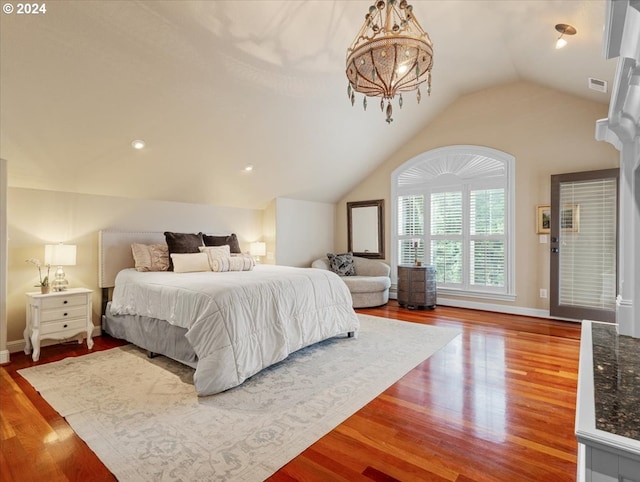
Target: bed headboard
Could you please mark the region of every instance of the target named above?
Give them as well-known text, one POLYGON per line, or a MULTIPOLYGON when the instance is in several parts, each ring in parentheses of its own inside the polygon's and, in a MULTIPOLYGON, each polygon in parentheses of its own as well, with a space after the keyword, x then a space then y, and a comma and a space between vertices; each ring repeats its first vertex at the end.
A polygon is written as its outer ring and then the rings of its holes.
POLYGON ((114 287, 116 275, 123 269, 134 267, 134 262, 131 247, 132 243, 152 244, 157 243, 165 243, 165 237, 163 232, 131 232, 109 231, 99 231, 99 287, 104 288, 109 288, 114 287))

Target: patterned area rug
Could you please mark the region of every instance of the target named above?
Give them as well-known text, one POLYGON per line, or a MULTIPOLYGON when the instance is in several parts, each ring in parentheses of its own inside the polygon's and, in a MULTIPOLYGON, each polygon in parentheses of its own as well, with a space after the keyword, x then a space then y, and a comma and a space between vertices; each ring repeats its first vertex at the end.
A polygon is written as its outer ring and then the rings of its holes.
POLYGON ((191 379, 194 370, 164 357, 149 360, 143 351, 131 345, 25 369, 19 371, 66 420, 120 481, 217 480, 257 481, 265 479, 458 335, 458 330, 421 325, 359 314, 362 327, 357 338, 332 339, 296 352, 286 360, 257 374, 242 385, 223 393, 207 397, 196 397, 191 379))

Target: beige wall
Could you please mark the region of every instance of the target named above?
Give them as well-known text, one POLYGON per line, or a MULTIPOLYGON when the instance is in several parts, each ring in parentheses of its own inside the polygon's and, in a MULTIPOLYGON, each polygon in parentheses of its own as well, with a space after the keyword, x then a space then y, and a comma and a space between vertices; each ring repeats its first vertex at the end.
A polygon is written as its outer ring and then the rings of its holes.
POLYGON ((305 201, 283 198, 279 198, 275 200, 276 208, 276 233, 277 237, 276 250, 276 264, 299 267, 309 267, 314 260, 324 256, 333 250, 333 242, 334 236, 333 227, 335 223, 335 208, 334 204, 305 201))
POLYGON ((101 297, 98 286, 98 231, 104 229, 116 229, 128 231, 150 231, 203 232, 218 234, 237 233, 242 250, 248 250, 250 242, 257 240, 262 236, 264 211, 206 205, 133 199, 17 188, 8 188, 8 232, 9 236, 8 269, 8 337, 10 351, 20 348, 25 322, 25 292, 37 290, 34 286, 38 279, 37 269, 25 260, 31 257, 43 260, 45 244, 61 242, 77 245, 77 266, 64 267, 71 286, 80 286, 95 290, 93 298, 93 322, 98 326, 101 306, 101 297))
MULTIPOLYGON (((503 304, 534 309, 548 309, 548 300, 539 298, 539 288, 549 288, 549 244, 540 244, 535 231, 535 206, 550 203, 550 174, 556 174, 619 167, 619 154, 610 144, 595 141, 595 120, 607 117, 607 105, 585 100, 528 82, 517 82, 494 87, 461 97, 340 201, 336 208, 336 249, 342 251, 347 249, 346 202, 376 199, 385 199, 385 242, 387 263, 391 259, 390 216, 390 174, 403 163, 428 150, 451 145, 480 145, 500 150, 515 156, 516 196, 516 302, 503 304)), ((423 107, 429 109, 428 101, 423 107)))

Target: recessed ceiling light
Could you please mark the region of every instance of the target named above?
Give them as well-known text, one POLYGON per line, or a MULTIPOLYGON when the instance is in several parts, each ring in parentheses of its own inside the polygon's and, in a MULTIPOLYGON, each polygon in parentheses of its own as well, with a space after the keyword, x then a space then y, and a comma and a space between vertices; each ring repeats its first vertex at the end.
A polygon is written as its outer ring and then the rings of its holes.
POLYGON ((245 172, 249 172, 253 171, 254 167, 253 165, 247 165, 244 169, 245 172))
POLYGON ((143 149, 146 145, 145 141, 141 140, 133 140, 131 144, 133 148, 138 149, 138 150, 143 149))

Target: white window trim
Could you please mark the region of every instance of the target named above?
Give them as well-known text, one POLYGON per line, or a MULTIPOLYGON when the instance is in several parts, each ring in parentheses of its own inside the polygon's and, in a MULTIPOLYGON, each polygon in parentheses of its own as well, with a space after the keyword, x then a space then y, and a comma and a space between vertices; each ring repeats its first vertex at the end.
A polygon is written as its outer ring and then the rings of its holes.
MULTIPOLYGON (((495 293, 489 290, 483 291, 457 289, 438 287, 438 293, 498 300, 503 301, 516 301, 515 270, 516 259, 515 230, 515 157, 505 152, 483 146, 465 145, 455 145, 430 150, 418 155, 402 164, 391 173, 391 247, 392 283, 397 286, 398 246, 397 223, 398 195, 426 194, 426 190, 415 186, 403 188, 398 188, 398 178, 406 171, 422 163, 454 155, 478 155, 494 159, 502 162, 506 171, 505 200, 506 234, 507 244, 505 248, 506 269, 505 276, 505 292, 495 293)), ((485 185, 490 186, 492 182, 484 180, 470 181, 473 187, 485 185)), ((429 225, 425 218, 425 228, 429 225)), ((439 186, 437 190, 444 190, 439 186)), ((429 202, 425 196, 425 203, 429 202)))

